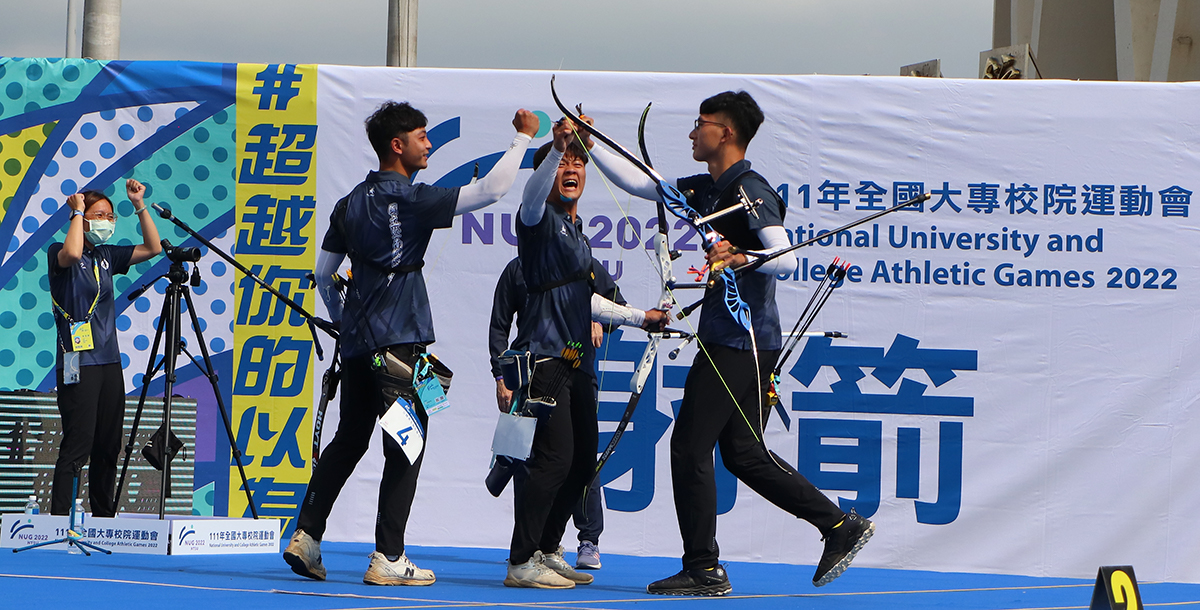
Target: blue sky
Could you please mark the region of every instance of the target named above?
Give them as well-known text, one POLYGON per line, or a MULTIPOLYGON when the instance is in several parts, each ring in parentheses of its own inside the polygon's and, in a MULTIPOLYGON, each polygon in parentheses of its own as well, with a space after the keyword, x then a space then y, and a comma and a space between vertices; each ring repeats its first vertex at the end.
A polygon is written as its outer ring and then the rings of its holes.
MULTIPOLYGON (((435 67, 753 73, 897 74, 901 65, 940 57, 945 76, 976 78, 979 52, 991 47, 992 2, 987 0, 652 0, 424 0, 419 4, 418 65, 435 67)), ((385 61, 387 0, 123 0, 121 59, 155 59, 379 65, 385 61)), ((64 55, 66 0, 0 0, 0 56, 59 56, 64 55)))

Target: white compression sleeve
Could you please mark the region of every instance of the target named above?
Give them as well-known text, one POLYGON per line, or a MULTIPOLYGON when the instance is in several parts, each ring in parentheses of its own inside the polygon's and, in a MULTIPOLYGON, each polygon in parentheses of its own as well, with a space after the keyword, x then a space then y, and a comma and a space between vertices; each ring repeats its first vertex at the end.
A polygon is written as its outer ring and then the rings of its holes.
POLYGON ((615 325, 641 327, 645 318, 645 312, 631 307, 620 305, 597 294, 592 294, 591 303, 592 320, 607 326, 615 325))
MULTIPOLYGON (((590 152, 592 158, 600 170, 621 189, 635 196, 654 201, 658 199, 657 184, 626 159, 608 151, 599 145, 595 145, 590 152)), ((781 226, 769 226, 758 230, 757 234, 765 246, 763 254, 790 246, 786 230, 781 226)), ((757 268, 759 272, 779 275, 793 272, 797 268, 798 262, 794 254, 788 253, 768 262, 757 268)))
POLYGON ((343 307, 342 297, 337 291, 334 276, 337 272, 345 256, 344 254, 330 252, 322 249, 319 253, 314 273, 318 290, 331 318, 335 322, 340 321, 343 307))
POLYGON ((557 175, 557 169, 564 154, 552 147, 546 157, 526 182, 519 212, 519 221, 526 226, 534 226, 541 220, 545 210, 546 200, 550 193, 557 175))
POLYGON ((484 178, 460 188, 455 213, 457 215, 483 208, 497 201, 505 195, 512 186, 532 137, 519 132, 506 151, 484 178))
MULTIPOLYGON (((783 226, 774 225, 761 228, 756 231, 760 240, 764 245, 764 250, 758 252, 769 254, 787 247, 791 245, 788 239, 786 230, 783 226)), ((780 275, 794 272, 799 264, 794 252, 790 252, 779 256, 765 263, 755 271, 766 274, 780 275)), ((747 262, 754 262, 754 256, 747 256, 747 262)))
POLYGON ((590 149, 590 155, 602 173, 621 189, 634 196, 653 201, 658 201, 657 183, 644 173, 624 158, 608 151, 598 144, 590 149))

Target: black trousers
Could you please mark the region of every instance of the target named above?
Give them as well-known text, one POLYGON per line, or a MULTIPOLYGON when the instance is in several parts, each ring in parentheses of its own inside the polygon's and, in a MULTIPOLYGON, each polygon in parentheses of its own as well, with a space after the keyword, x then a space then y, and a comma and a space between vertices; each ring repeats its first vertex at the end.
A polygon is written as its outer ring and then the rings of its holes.
MULTIPOLYGON (((387 407, 382 391, 370 366, 370 357, 366 355, 343 359, 339 423, 333 439, 322 452, 301 506, 297 526, 319 541, 322 537, 333 505, 348 478, 367 450, 378 419, 387 407)), ((388 435, 380 430, 384 440, 383 450, 385 461, 379 491, 375 532, 376 550, 385 555, 404 554, 404 535, 424 454, 424 448, 414 464, 409 462, 401 447, 388 435)), ((428 443, 428 417, 419 405, 413 405, 420 421, 425 428, 428 443)), ((422 348, 407 345, 397 347, 406 356, 422 348)), ((411 357, 404 357, 405 362, 411 362, 411 357)))
POLYGON ((592 376, 583 371, 572 368, 564 360, 556 358, 538 365, 531 382, 530 397, 553 397, 557 404, 548 416, 538 421, 530 458, 526 460, 527 478, 515 498, 515 522, 508 561, 514 565, 525 563, 538 550, 548 554, 557 551, 572 512, 595 469, 598 438, 597 410, 592 376))
MULTIPOLYGON (((594 477, 583 498, 576 504, 572 514, 572 521, 578 532, 578 542, 588 541, 595 545, 599 545, 599 538, 603 531, 604 526, 603 503, 600 481, 600 477, 594 477)), ((528 475, 523 461, 516 464, 513 477, 514 499, 520 495, 528 475)))
POLYGON ((719 445, 725 467, 758 494, 787 512, 816 526, 824 536, 844 517, 844 513, 817 488, 757 440, 758 430, 769 411, 766 401, 770 373, 779 355, 779 350, 759 351, 759 375, 756 380, 752 351, 707 344, 696 356, 686 379, 683 399, 671 438, 671 465, 674 500, 684 547, 683 569, 705 569, 718 565, 719 549, 716 540, 717 512, 717 494, 714 476, 713 447, 719 445), (760 396, 764 410, 758 412, 760 396))
POLYGON ((117 508, 114 498, 118 455, 120 451, 124 420, 125 402, 124 382, 121 365, 115 364, 80 366, 80 383, 68 385, 63 383, 63 370, 57 369, 57 401, 63 435, 54 471, 51 495, 51 515, 65 515, 69 513, 74 502, 72 491, 75 474, 80 473, 79 488, 83 487, 82 469, 90 457, 91 463, 88 473, 89 505, 94 516, 113 517, 117 508))

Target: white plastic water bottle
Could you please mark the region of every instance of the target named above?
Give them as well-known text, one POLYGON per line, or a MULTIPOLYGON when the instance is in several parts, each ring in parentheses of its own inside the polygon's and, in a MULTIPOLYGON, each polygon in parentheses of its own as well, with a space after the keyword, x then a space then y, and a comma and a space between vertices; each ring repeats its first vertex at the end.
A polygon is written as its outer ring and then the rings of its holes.
MULTIPOLYGON (((84 531, 83 525, 84 519, 84 512, 82 498, 76 498, 74 512, 74 526, 73 531, 77 533, 84 531)), ((77 544, 69 544, 69 554, 82 554, 82 551, 77 544)))
POLYGON ((26 514, 39 514, 40 510, 36 495, 30 495, 26 504, 25 503, 24 512, 26 514))

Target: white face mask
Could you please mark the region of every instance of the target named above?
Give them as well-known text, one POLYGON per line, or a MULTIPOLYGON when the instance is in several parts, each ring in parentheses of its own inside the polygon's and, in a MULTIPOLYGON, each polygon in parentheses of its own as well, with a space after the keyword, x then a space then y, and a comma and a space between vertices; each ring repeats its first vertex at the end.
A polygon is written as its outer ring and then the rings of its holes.
POLYGON ((90 229, 85 233, 85 237, 94 245, 99 245, 104 243, 113 236, 115 228, 115 221, 109 220, 101 220, 89 220, 89 225, 90 229))

